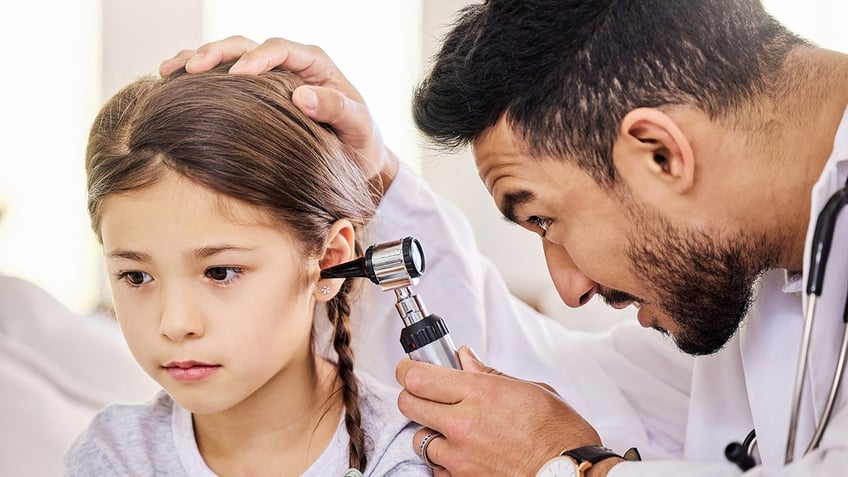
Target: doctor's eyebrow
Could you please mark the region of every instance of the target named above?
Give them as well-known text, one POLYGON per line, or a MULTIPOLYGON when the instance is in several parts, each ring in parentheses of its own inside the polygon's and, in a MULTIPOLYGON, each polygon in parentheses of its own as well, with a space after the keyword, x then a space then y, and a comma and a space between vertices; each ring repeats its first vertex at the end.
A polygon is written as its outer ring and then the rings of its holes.
POLYGON ((519 223, 515 211, 518 206, 531 202, 537 198, 533 192, 526 190, 521 190, 519 191, 506 193, 503 197, 503 201, 500 206, 501 212, 506 220, 515 223, 519 223))

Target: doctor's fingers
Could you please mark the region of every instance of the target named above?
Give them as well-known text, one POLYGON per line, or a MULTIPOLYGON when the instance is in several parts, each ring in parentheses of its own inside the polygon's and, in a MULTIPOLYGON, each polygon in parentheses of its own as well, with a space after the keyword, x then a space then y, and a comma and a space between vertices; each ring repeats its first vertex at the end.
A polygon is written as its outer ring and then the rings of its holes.
POLYGON ((366 142, 373 140, 375 133, 370 113, 366 105, 349 97, 339 90, 332 88, 306 85, 298 87, 293 94, 293 101, 300 109, 314 120, 330 125, 347 145, 357 149, 364 146, 366 142))
POLYGON ((173 57, 161 62, 159 68, 159 73, 161 77, 165 77, 184 66, 188 60, 197 54, 197 51, 193 49, 183 49, 173 57))
POLYGON ((410 359, 401 359, 396 368, 396 380, 407 391, 415 396, 431 401, 450 404, 456 403, 466 398, 469 393, 479 388, 480 377, 492 376, 477 372, 458 370, 429 363, 414 361, 410 359))
MULTIPOLYGON (((487 374, 497 375, 518 380, 521 379, 513 377, 487 365, 481 361, 474 351, 468 345, 464 345, 459 348, 458 353, 459 359, 463 370, 468 371, 474 371, 487 374)), ((547 384, 542 382, 532 382, 535 384, 553 393, 558 395, 557 391, 554 388, 547 384)))
POLYGON ((281 67, 298 75, 306 84, 335 88, 356 101, 364 102, 362 96, 337 67, 329 56, 319 46, 303 44, 283 38, 271 38, 258 45, 254 42, 241 36, 234 36, 223 40, 207 43, 199 48, 196 55, 188 59, 186 65, 188 71, 194 73, 208 70, 223 62, 238 60, 229 71, 235 74, 258 74, 269 71, 277 67, 281 67))
POLYGON ((446 456, 450 453, 450 448, 446 438, 442 434, 427 427, 423 427, 416 432, 411 442, 416 452, 426 465, 429 461, 429 465, 433 472, 434 477, 448 477, 452 475, 446 467, 448 460, 446 456))
POLYGON ((386 171, 396 167, 397 160, 394 155, 384 144, 379 130, 366 105, 349 97, 335 88, 305 85, 297 88, 293 95, 293 101, 306 115, 319 122, 329 124, 347 149, 348 153, 369 179, 381 173, 394 177, 395 171, 386 171))
POLYGON ((400 381, 405 388, 398 396, 397 402, 399 411, 413 421, 439 431, 457 444, 478 438, 473 432, 492 430, 499 433, 503 427, 513 426, 514 416, 521 415, 527 397, 535 393, 552 394, 535 385, 508 377, 456 370, 423 363, 414 363, 415 366, 409 372, 405 383, 400 381), (418 371, 423 371, 420 379, 413 377, 418 371))
POLYGON ((333 88, 338 90, 359 103, 365 103, 362 97, 322 48, 314 45, 306 45, 282 38, 270 38, 254 49, 245 53, 231 71, 239 73, 256 73, 269 70, 279 66, 295 73, 308 84, 333 88))
POLYGON ((445 403, 455 403, 467 395, 462 386, 468 386, 469 390, 474 390, 478 385, 472 383, 476 379, 481 379, 485 382, 487 378, 473 378, 468 375, 480 374, 494 376, 507 380, 529 383, 541 387, 558 396, 557 391, 546 383, 525 381, 503 373, 483 363, 469 346, 463 344, 458 351, 458 355, 463 371, 459 372, 450 368, 441 367, 426 363, 421 363, 406 359, 401 361, 396 368, 396 379, 405 389, 419 397, 445 403))
POLYGON ((173 58, 163 61, 160 65, 159 70, 160 76, 165 77, 185 65, 187 72, 194 73, 207 71, 222 63, 236 60, 257 47, 257 43, 242 36, 232 36, 225 39, 207 43, 201 46, 196 50, 186 49, 179 52, 173 58))
MULTIPOLYGON (((491 477, 510 477, 518 475, 534 475, 537 467, 534 460, 528 465, 524 458, 535 457, 530 454, 509 452, 509 449, 498 448, 503 444, 483 433, 474 436, 474 439, 463 441, 457 440, 425 427, 414 435, 412 443, 416 452, 425 463, 429 462, 435 476, 470 477, 486 476, 491 477)), ((532 443, 533 439, 524 439, 532 443)))

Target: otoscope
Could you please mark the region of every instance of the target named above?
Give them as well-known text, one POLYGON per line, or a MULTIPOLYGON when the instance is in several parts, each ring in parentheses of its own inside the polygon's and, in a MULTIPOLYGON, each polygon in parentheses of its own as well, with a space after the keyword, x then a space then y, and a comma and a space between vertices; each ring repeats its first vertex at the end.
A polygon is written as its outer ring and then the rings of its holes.
POLYGON ((414 294, 411 287, 417 284, 425 269, 425 261, 423 249, 419 241, 411 236, 403 239, 370 246, 362 257, 321 271, 321 278, 367 278, 384 291, 393 290, 397 298, 396 308, 405 326, 401 331, 400 340, 404 350, 411 359, 457 369, 461 369, 455 347, 451 339, 447 325, 441 317, 428 313, 420 296, 414 294))

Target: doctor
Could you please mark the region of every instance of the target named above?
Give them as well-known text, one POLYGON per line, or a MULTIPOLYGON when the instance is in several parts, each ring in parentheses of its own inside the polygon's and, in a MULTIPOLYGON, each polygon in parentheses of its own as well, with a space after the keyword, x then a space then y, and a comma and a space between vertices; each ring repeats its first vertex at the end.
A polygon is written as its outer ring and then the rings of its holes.
MULTIPOLYGON (((662 345, 622 331, 597 341, 560 333, 527 354, 540 366, 559 370, 556 395, 545 386, 504 376, 480 363, 466 347, 461 352, 465 372, 403 360, 397 369, 400 410, 426 427, 413 443, 436 468, 436 475, 575 475, 542 472, 552 463, 587 476, 737 475, 743 472, 724 458, 724 446, 755 431, 760 462, 747 475, 791 476, 840 475, 848 468, 848 399, 842 391, 819 447, 803 455, 826 400, 837 359, 848 275, 848 219, 838 222, 812 340, 796 443, 786 465, 786 445, 806 298, 802 295, 815 218, 827 199, 848 179, 848 57, 804 43, 768 16, 756 1, 719 0, 712 2, 631 2, 613 7, 597 2, 577 7, 568 2, 510 0, 465 9, 417 93, 414 109, 419 128, 442 144, 472 146, 480 175, 503 214, 540 236, 551 275, 564 302, 577 307, 598 293, 614 306, 639 306, 639 324, 669 334, 680 349, 696 357, 692 365, 663 351, 662 345), (643 452, 643 462, 623 461, 627 432, 643 452)), ((362 158, 366 170, 383 179, 385 210, 400 206, 435 229, 451 224, 450 211, 419 201, 404 201, 396 189, 414 182, 382 145, 361 98, 320 50, 275 39, 258 47, 241 37, 202 46, 199 58, 187 51, 162 65, 163 73, 187 61, 192 72, 246 52, 236 70, 248 74, 281 64, 300 73, 316 86, 299 89, 294 98, 308 114, 333 126, 362 158)), ((514 305, 501 312, 493 304, 498 283, 476 256, 456 255, 465 259, 458 274, 479 270, 484 278, 477 304, 493 315, 484 322, 498 331, 516 330, 488 348, 486 357, 497 356, 514 337, 518 349, 529 335, 514 305)), ((402 220, 386 236, 411 234, 402 220)), ((438 246, 451 248, 453 235, 438 246)))

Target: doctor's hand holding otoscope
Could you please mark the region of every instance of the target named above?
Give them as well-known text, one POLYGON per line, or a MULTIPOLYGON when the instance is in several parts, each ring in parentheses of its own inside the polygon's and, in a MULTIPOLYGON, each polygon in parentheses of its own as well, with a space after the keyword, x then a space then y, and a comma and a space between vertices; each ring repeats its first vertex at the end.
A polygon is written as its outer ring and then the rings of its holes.
POLYGON ((400 337, 401 344, 411 359, 461 370, 455 346, 451 339, 447 325, 441 317, 428 313, 421 298, 413 292, 411 287, 417 284, 425 269, 425 260, 423 248, 418 240, 411 236, 400 240, 373 245, 367 249, 363 257, 321 271, 321 278, 366 278, 386 291, 394 291, 397 297, 396 309, 404 325, 400 337))

